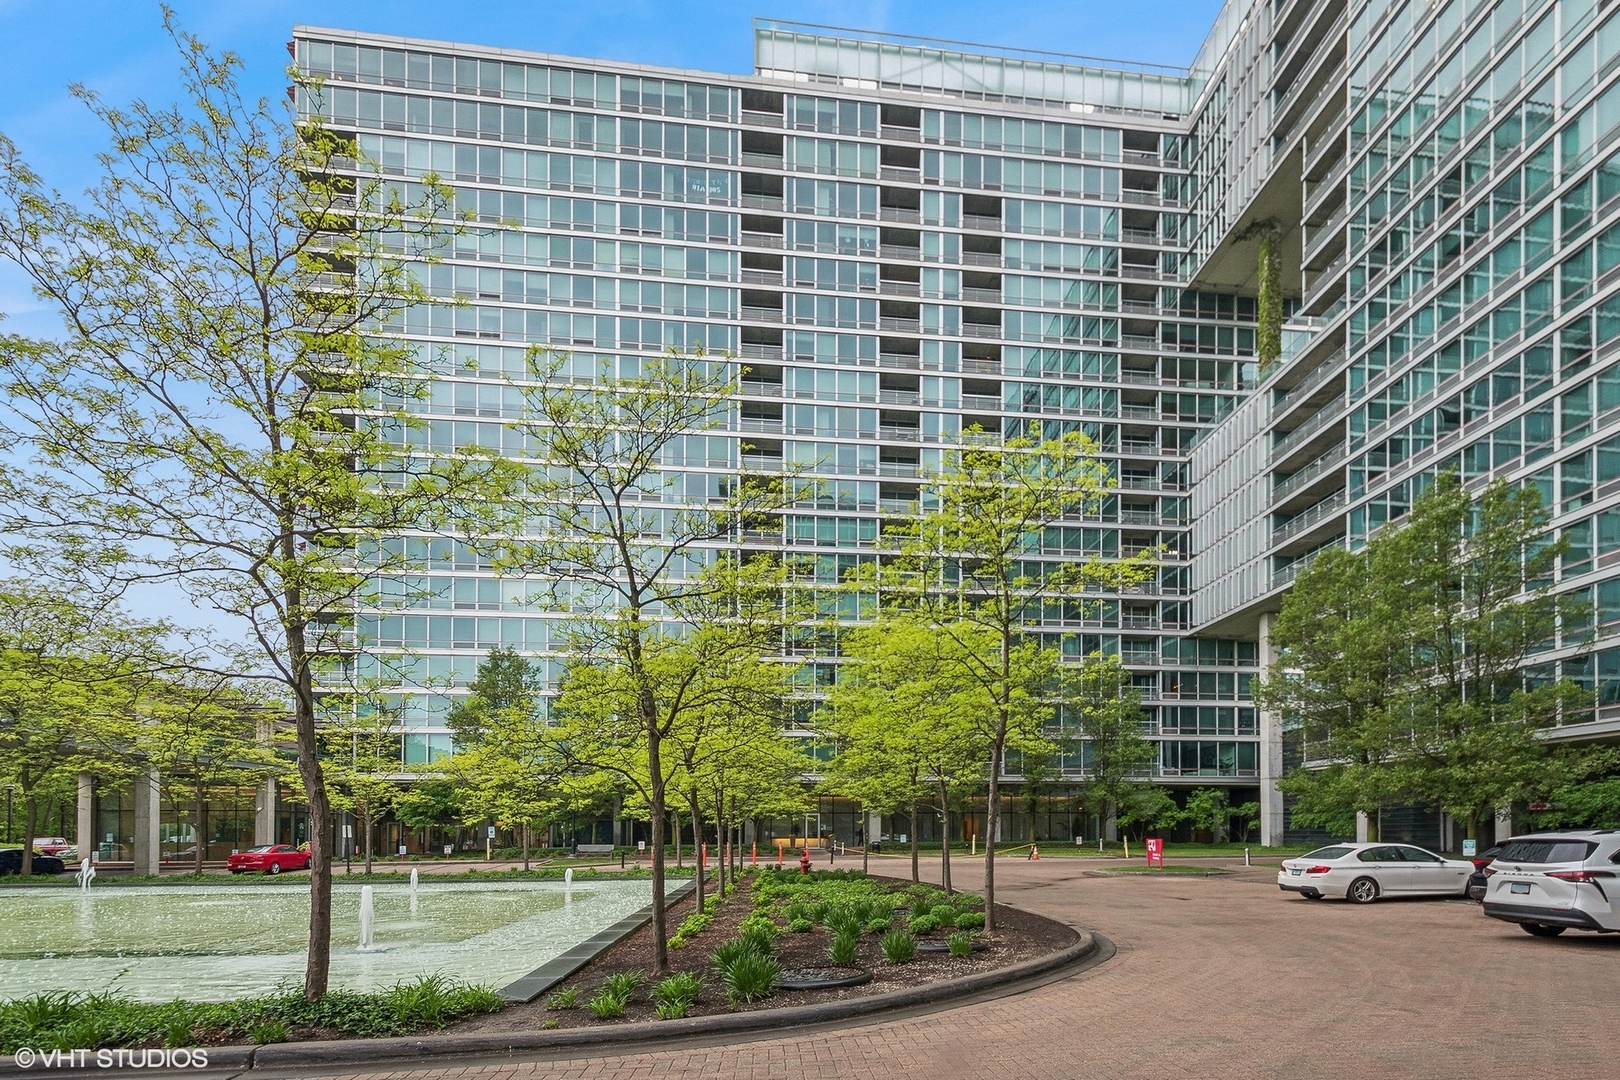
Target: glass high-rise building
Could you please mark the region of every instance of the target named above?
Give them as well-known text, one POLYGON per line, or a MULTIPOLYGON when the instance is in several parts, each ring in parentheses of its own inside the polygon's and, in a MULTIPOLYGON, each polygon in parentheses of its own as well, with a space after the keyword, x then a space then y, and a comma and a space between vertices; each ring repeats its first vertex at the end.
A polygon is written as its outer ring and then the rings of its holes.
MULTIPOLYGON (((1259 800, 1265 842, 1282 838, 1283 732, 1250 699, 1279 594, 1315 550, 1362 542, 1443 468, 1539 484, 1571 543, 1562 579, 1596 598, 1599 623, 1620 614, 1620 483, 1620 367, 1604 367, 1620 323, 1620 225, 1608 229, 1620 173, 1608 150, 1620 115, 1618 27, 1590 1, 1230 0, 1190 68, 1173 69, 760 21, 753 75, 687 71, 305 27, 295 29, 296 64, 325 83, 299 106, 358 138, 365 157, 402 185, 436 173, 477 221, 422 278, 442 304, 414 307, 398 327, 437 373, 423 411, 434 445, 508 445, 528 346, 567 350, 583 378, 607 361, 622 375, 671 346, 734 353, 746 370, 728 426, 688 439, 676 469, 688 498, 705 499, 738 472, 802 468, 820 483, 771 530, 737 536, 737 545, 804 555, 829 585, 878 549, 880 521, 915 503, 919 478, 962 432, 1084 431, 1099 442, 1117 483, 1098 516, 1048 531, 1042 555, 1053 560, 1165 550, 1156 582, 1081 611, 1052 610, 1037 630, 1074 653, 1118 653, 1143 695, 1158 751, 1153 778, 1176 787, 1227 785, 1235 802, 1259 800), (1258 247, 1268 236, 1279 253, 1288 313, 1282 360, 1261 372, 1254 359, 1258 247)), ((503 580, 453 539, 400 538, 419 563, 413 580, 379 583, 385 602, 361 614, 362 676, 393 652, 406 766, 448 752, 447 705, 491 646, 512 645, 556 667, 558 614, 533 610, 523 581, 503 580)), ((1570 640, 1547 667, 1614 696, 1620 653, 1570 640)), ((1035 822, 1010 803, 1007 835, 1071 838, 1098 830, 1051 800, 1035 822)), ((854 817, 827 799, 821 828, 850 839, 854 817)), ((1570 735, 1620 728, 1603 708, 1568 725, 1570 735)), ((802 655, 813 684, 831 680, 836 656, 802 655)))

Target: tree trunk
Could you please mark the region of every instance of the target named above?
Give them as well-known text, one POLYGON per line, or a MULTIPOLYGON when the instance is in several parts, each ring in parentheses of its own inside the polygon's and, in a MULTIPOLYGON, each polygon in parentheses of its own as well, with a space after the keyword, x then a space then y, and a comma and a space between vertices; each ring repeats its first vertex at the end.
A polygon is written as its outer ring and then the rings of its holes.
POLYGON ((530 869, 530 823, 527 821, 523 821, 521 831, 522 854, 524 870, 527 873, 530 869))
POLYGON ((688 800, 692 825, 694 832, 694 856, 696 888, 696 902, 695 909, 697 914, 703 914, 705 907, 705 865, 704 865, 701 809, 697 792, 694 787, 688 794, 688 800))
POLYGON ((919 844, 918 829, 919 817, 917 804, 914 800, 911 805, 910 812, 911 870, 913 884, 919 882, 919 844))
POLYGON ((864 876, 869 873, 869 854, 871 845, 874 838, 869 835, 870 819, 864 804, 858 804, 860 817, 863 823, 861 834, 863 840, 862 847, 862 872, 864 876))
POLYGON ((195 787, 193 801, 194 861, 194 873, 201 875, 203 867, 203 818, 204 790, 202 784, 198 783, 195 787))
MULTIPOLYGON (((330 804, 320 759, 320 741, 317 733, 313 694, 302 625, 294 624, 288 628, 289 656, 298 675, 294 706, 299 771, 308 808, 310 863, 310 916, 304 993, 307 1000, 315 1000, 325 996, 329 983, 331 932, 331 891, 332 885, 330 804)), ((289 596, 289 610, 299 610, 301 605, 295 592, 289 596)))
POLYGON ((1003 706, 1001 728, 997 738, 993 744, 988 784, 985 835, 985 850, 984 891, 986 923, 985 930, 990 933, 995 932, 994 894, 995 842, 999 825, 999 768, 1005 740, 1006 724, 1005 706, 1003 706))
POLYGON ((682 849, 682 841, 679 811, 672 808, 669 812, 672 822, 672 829, 676 863, 677 870, 684 868, 682 849))
POLYGON ((363 807, 365 836, 364 849, 365 874, 370 877, 373 872, 373 825, 370 805, 366 803, 363 807))
POLYGON ((30 791, 24 797, 24 832, 21 862, 21 877, 26 882, 32 873, 33 861, 33 844, 36 838, 38 807, 36 795, 30 791))
POLYGON ((668 924, 665 897, 666 856, 664 849, 667 806, 665 781, 662 773, 660 733, 648 702, 644 700, 642 704, 648 735, 648 758, 650 781, 650 796, 652 864, 651 898, 655 974, 666 975, 670 969, 668 953, 668 924))
POLYGON ((946 784, 941 780, 939 784, 941 801, 942 839, 942 854, 941 877, 942 887, 948 896, 953 893, 951 874, 950 851, 950 813, 948 807, 946 784))

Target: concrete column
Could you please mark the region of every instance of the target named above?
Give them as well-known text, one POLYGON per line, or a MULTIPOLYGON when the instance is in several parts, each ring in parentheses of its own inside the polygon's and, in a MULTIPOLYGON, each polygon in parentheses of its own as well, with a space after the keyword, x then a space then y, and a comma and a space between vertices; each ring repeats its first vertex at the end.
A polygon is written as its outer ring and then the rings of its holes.
MULTIPOLYGON (((1285 818, 1283 794, 1277 785, 1283 774, 1283 734, 1281 717, 1271 710, 1261 709, 1258 715, 1260 739, 1258 747, 1258 758, 1260 789, 1260 823, 1261 845, 1266 848, 1284 844, 1285 818)), ((1275 614, 1261 615, 1259 633, 1259 659, 1263 670, 1268 670, 1278 657, 1271 639, 1275 614)))
POLYGON ((148 770, 135 775, 132 785, 134 807, 133 869, 136 875, 156 875, 160 868, 159 823, 160 819, 160 780, 156 770, 148 770))
POLYGON ((1501 843, 1512 837, 1513 833, 1512 808, 1508 806, 1498 808, 1495 814, 1495 830, 1494 839, 1496 843, 1501 843))
POLYGON ((867 813, 864 828, 864 838, 866 845, 878 841, 882 830, 882 820, 881 815, 873 813, 867 813))
POLYGON ((93 856, 97 848, 93 813, 94 805, 94 778, 90 772, 80 772, 77 779, 76 829, 75 838, 78 857, 81 859, 93 856))
POLYGON ((1356 814, 1356 843, 1363 843, 1369 842, 1370 828, 1369 815, 1365 812, 1359 810, 1356 814))
POLYGON ((255 825, 255 845, 275 844, 278 840, 277 834, 277 781, 272 777, 266 779, 259 785, 256 802, 255 825))
POLYGON ((1104 840, 1108 842, 1116 842, 1119 838, 1119 833, 1117 816, 1111 811, 1102 827, 1104 840))

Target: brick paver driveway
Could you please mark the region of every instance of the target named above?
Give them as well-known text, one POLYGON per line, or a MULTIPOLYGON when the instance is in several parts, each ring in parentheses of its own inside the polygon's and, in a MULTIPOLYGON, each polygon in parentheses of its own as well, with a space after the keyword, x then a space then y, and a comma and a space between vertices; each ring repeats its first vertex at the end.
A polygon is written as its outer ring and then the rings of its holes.
MULTIPOLYGON (((1620 938, 1572 933, 1555 940, 1533 939, 1513 926, 1487 919, 1466 900, 1384 901, 1368 907, 1287 897, 1275 888, 1275 869, 1256 869, 1220 878, 1103 877, 1087 873, 1087 861, 1053 858, 997 864, 1002 900, 1099 932, 1119 947, 1114 959, 1076 977, 973 1006, 928 1015, 741 1043, 521 1063, 458 1063, 432 1070, 476 1080, 621 1077, 796 1078, 1054 1078, 1431 1077, 1533 1076, 1548 1066, 1571 1075, 1620 1078, 1620 938)), ((981 874, 963 859, 954 866, 958 885, 975 888, 981 874)), ((884 871, 903 874, 905 865, 884 861, 884 871)))

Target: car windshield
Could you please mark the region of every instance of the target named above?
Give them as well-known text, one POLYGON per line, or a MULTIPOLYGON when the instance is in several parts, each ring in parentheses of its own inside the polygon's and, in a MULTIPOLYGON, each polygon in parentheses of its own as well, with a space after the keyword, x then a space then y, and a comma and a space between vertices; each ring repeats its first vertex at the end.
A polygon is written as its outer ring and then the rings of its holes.
POLYGON ((1331 846, 1315 850, 1306 854, 1303 858, 1311 859, 1328 860, 1341 858, 1349 854, 1352 849, 1344 846, 1331 846))

